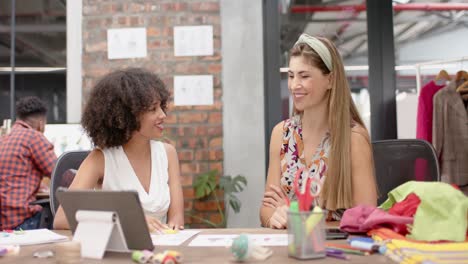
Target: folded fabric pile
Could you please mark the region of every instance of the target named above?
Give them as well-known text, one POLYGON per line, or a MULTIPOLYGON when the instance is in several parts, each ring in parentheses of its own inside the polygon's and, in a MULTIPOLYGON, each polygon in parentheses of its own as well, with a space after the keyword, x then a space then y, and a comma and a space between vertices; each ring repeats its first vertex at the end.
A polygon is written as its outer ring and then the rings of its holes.
POLYGON ((400 263, 468 263, 468 238, 467 234, 468 198, 460 191, 449 184, 438 182, 413 182, 406 183, 391 191, 388 195, 388 199, 378 208, 367 206, 359 206, 349 209, 344 214, 340 226, 342 230, 352 233, 362 233, 367 232, 374 240, 379 241, 386 246, 385 255, 400 263))
POLYGON ((399 186, 388 194, 388 199, 378 208, 367 206, 358 206, 347 210, 344 214, 340 224, 340 228, 345 231, 352 233, 363 233, 373 229, 384 227, 388 228, 409 238, 422 241, 451 241, 460 242, 465 240, 467 229, 468 198, 460 191, 445 183, 439 182, 419 182, 411 181, 399 186))
POLYGON ((422 182, 410 181, 392 190, 388 195, 388 199, 379 207, 385 210, 391 210, 395 203, 403 201, 411 194, 416 194, 420 201, 415 213, 412 228, 407 236, 408 238, 425 241, 453 241, 460 242, 465 241, 467 228, 468 197, 464 195, 461 191, 448 184, 440 182, 422 182))
POLYGON ((426 264, 437 263, 468 263, 468 243, 442 243, 438 244, 422 243, 411 242, 403 240, 390 240, 392 241, 386 244, 386 249, 385 255, 391 259, 399 263, 406 263, 411 264, 422 263, 426 264))

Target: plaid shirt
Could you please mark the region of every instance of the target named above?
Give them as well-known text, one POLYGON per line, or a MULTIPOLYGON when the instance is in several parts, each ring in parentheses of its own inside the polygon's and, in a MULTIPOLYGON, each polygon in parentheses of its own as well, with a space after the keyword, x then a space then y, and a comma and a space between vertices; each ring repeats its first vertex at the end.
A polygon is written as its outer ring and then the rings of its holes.
POLYGON ((0 214, 1 218, 0 225, 0 229, 12 229, 23 223, 26 219, 32 216, 42 208, 38 205, 29 205, 29 203, 36 200, 35 196, 39 188, 43 175, 50 176, 54 167, 57 158, 53 150, 53 145, 47 140, 43 134, 38 131, 33 129, 26 123, 22 121, 16 121, 10 133, 10 134, 0 137, 0 214))

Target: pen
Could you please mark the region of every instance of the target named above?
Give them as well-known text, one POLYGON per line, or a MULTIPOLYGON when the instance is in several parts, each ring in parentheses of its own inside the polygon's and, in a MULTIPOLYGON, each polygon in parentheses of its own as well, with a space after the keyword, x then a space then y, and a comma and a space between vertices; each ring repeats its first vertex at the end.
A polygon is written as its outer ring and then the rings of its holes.
POLYGON ((338 254, 343 254, 343 251, 342 250, 334 249, 327 248, 326 251, 327 253, 338 254))
POLYGON ((331 257, 339 259, 347 260, 351 259, 349 257, 343 254, 331 253, 327 252, 326 255, 327 257, 331 257))
POLYGON ((369 251, 365 251, 349 249, 333 247, 327 247, 327 249, 337 249, 341 250, 345 253, 349 254, 360 255, 365 256, 370 255, 369 251))

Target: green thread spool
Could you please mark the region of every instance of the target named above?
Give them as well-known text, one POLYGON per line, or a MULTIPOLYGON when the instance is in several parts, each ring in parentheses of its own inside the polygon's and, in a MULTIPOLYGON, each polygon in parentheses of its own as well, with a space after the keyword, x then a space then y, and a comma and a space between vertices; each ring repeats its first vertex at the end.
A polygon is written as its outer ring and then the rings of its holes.
POLYGON ((143 251, 133 251, 132 254, 132 260, 138 263, 144 263, 145 257, 145 253, 144 255, 143 251))
POLYGON ((247 235, 243 234, 240 235, 232 241, 231 252, 232 252, 236 261, 245 261, 248 257, 248 252, 249 240, 247 235))

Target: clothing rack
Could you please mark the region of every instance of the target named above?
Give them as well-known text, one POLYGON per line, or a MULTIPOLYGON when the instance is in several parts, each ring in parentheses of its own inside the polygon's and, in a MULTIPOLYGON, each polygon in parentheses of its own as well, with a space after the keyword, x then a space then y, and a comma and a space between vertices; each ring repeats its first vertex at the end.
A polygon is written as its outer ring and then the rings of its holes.
MULTIPOLYGON (((431 65, 435 65, 451 63, 456 63, 460 62, 461 63, 465 61, 468 61, 468 56, 465 56, 457 59, 443 60, 438 60, 432 61, 416 64, 414 66, 416 71, 417 95, 419 96, 420 91, 421 87, 421 77, 420 79, 421 72, 421 68, 425 66, 431 65)), ((461 67, 460 70, 462 70, 461 67)))

